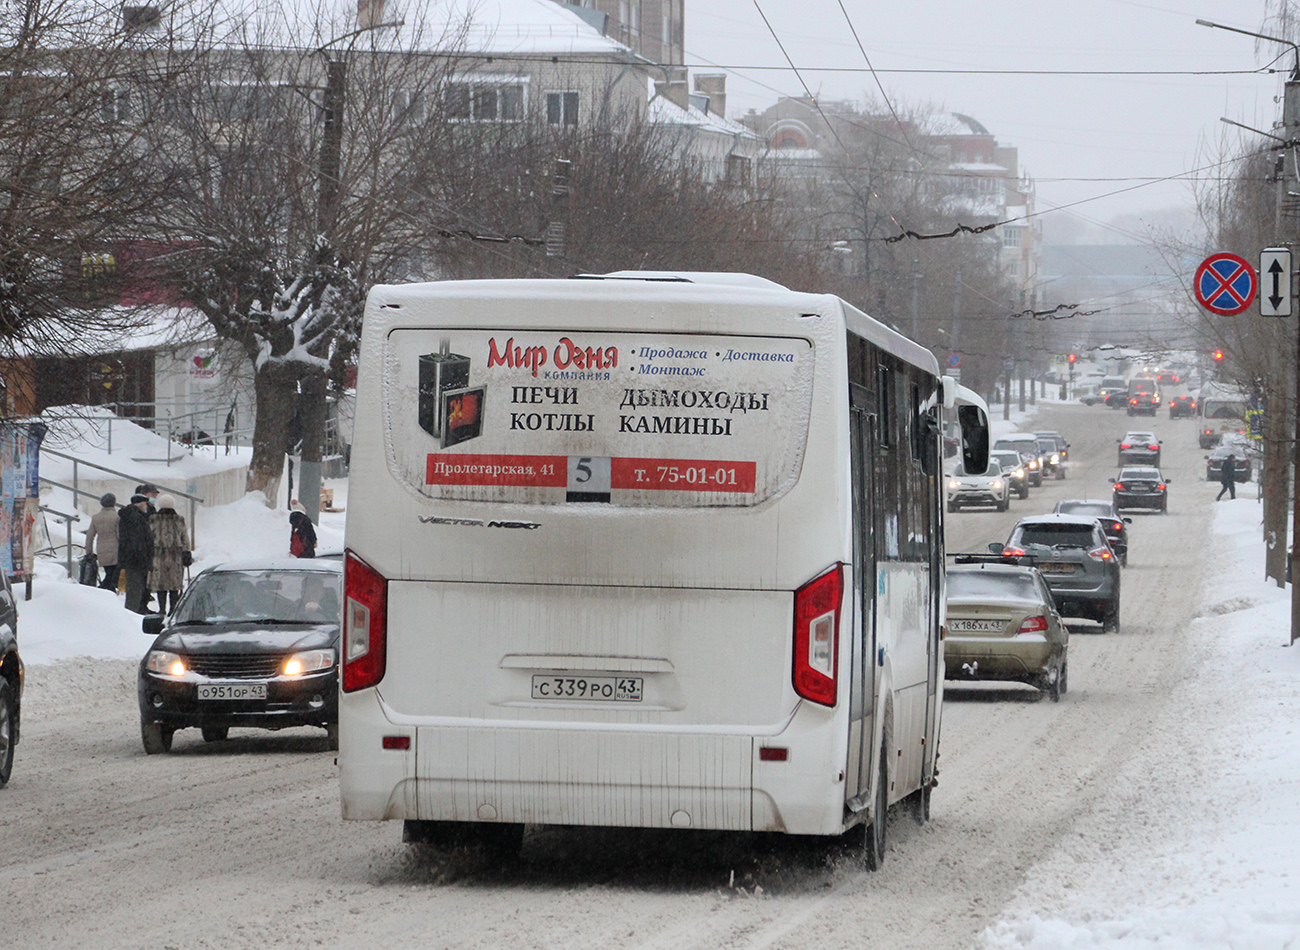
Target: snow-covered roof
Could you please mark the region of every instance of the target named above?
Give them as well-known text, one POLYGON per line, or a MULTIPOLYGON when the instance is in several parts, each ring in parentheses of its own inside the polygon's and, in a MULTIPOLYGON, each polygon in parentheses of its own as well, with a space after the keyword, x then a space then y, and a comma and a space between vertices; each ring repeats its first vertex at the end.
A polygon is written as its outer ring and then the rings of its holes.
MULTIPOLYGON (((582 18, 551 0, 431 0, 421 11, 390 1, 377 13, 380 21, 394 26, 371 30, 350 41, 354 49, 419 49, 459 52, 472 55, 515 55, 630 54, 629 48, 597 30, 582 18)), ((233 45, 247 42, 267 46, 299 47, 308 44, 343 48, 346 44, 328 42, 335 37, 344 37, 358 28, 357 0, 288 0, 283 5, 254 2, 252 16, 230 18, 232 27, 226 41, 233 45)), ((225 8, 239 5, 226 0, 225 8)))
POLYGON ((685 109, 662 95, 656 95, 649 102, 647 111, 649 120, 654 123, 669 125, 689 126, 697 129, 747 140, 757 143, 763 141, 763 137, 740 123, 730 120, 719 114, 704 111, 692 105, 685 109))
POLYGON ((1011 175, 1010 170, 1001 165, 985 163, 970 163, 958 162, 949 164, 949 171, 964 172, 985 175, 1011 175))
POLYGON ((37 356, 80 356, 149 350, 161 347, 183 345, 213 338, 213 332, 200 312, 192 308, 170 307, 119 308, 97 311, 96 322, 119 324, 114 327, 101 326, 84 328, 79 334, 75 342, 67 344, 61 351, 52 349, 49 343, 43 342, 36 351, 15 340, 8 355, 18 358, 37 356))
MULTIPOLYGON (((215 0, 196 17, 191 7, 164 7, 157 28, 142 27, 135 33, 140 48, 171 42, 220 47, 301 50, 387 50, 412 49, 480 55, 630 55, 630 48, 599 31, 581 17, 551 0, 430 0, 422 6, 391 0, 372 0, 370 15, 387 27, 359 30, 358 0, 215 0)), ((50 29, 46 43, 81 42, 96 29, 107 35, 120 31, 124 8, 114 0, 86 0, 85 17, 64 35, 57 26, 50 29)), ((7 5, 0 12, 0 39, 15 37, 22 26, 22 11, 7 5)))

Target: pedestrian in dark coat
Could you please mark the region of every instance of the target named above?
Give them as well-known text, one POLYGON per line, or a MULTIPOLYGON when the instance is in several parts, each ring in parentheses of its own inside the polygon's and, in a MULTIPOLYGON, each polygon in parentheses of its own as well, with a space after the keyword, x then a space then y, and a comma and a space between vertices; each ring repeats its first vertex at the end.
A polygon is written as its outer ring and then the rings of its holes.
POLYGON ((150 521, 153 543, 153 555, 148 587, 158 595, 158 613, 166 614, 175 607, 184 583, 184 569, 190 549, 187 525, 183 516, 176 512, 174 498, 169 494, 162 494, 157 500, 158 510, 150 521))
POLYGON ((1230 493, 1231 499, 1235 499, 1236 467, 1235 455, 1229 454, 1222 460, 1220 476, 1221 489, 1215 501, 1221 500, 1225 492, 1230 493))
POLYGON ((127 609, 142 614, 147 612, 148 578, 153 556, 153 539, 148 512, 148 497, 137 494, 132 496, 130 504, 123 507, 119 513, 118 536, 118 564, 126 573, 125 605, 127 609))
POLYGON ((291 555, 302 558, 315 558, 317 540, 313 525, 305 512, 294 510, 290 515, 291 532, 290 549, 291 555))
POLYGON ((118 563, 118 536, 119 518, 114 494, 108 492, 100 498, 101 510, 91 517, 90 524, 85 537, 85 548, 88 553, 95 553, 99 567, 104 568, 104 577, 98 587, 116 592, 121 569, 118 563))

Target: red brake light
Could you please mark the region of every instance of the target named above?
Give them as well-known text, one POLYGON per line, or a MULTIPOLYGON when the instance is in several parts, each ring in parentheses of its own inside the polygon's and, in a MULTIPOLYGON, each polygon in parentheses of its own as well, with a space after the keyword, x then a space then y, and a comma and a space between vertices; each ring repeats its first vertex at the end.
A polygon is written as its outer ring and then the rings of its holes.
POLYGON ((1160 483, 1156 486, 1158 490, 1163 491, 1167 488, 1166 487, 1164 483, 1160 483))
POLYGON ((1148 444, 1148 449, 1152 451, 1158 451, 1160 445, 1156 444, 1148 444))
POLYGON ((1117 521, 1113 523, 1113 530, 1117 531, 1122 531, 1122 523, 1117 521))
POLYGON ((342 688, 346 693, 374 686, 382 680, 386 667, 386 606, 387 580, 349 550, 345 562, 344 579, 345 601, 343 639, 342 688))
POLYGON ((1125 486, 1120 482, 1114 482, 1114 489, 1118 491, 1123 491, 1125 486))
POLYGON ((796 591, 794 607, 794 630, 793 685, 797 695, 825 706, 834 706, 836 701, 838 656, 837 638, 843 589, 843 564, 837 564, 796 591))
POLYGON ((1132 445, 1130 444, 1125 443, 1121 443, 1120 448, 1123 449, 1128 449, 1132 447, 1132 445))
POLYGON ((1016 557, 1025 556, 1025 550, 1017 548, 1005 547, 1004 548, 1001 553, 1003 557, 1016 557))
POLYGON ((1047 618, 1043 615, 1030 617, 1023 621, 1018 630, 1019 633, 1045 632, 1048 628, 1047 618))
POLYGON ((1136 405, 1137 403, 1137 398, 1133 398, 1129 400, 1131 405, 1136 405))
POLYGON ((1089 556, 1096 560, 1107 561, 1113 559, 1113 554, 1109 547, 1099 547, 1088 552, 1089 556))

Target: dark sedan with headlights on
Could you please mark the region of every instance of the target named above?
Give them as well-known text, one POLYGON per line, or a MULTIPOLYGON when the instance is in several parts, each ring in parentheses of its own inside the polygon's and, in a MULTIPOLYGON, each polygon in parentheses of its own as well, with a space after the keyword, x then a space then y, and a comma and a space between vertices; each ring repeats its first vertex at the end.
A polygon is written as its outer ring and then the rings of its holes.
POLYGON ((1163 514, 1167 513, 1167 485, 1170 480, 1162 475, 1159 469, 1153 466, 1132 465, 1122 468, 1118 477, 1112 478, 1114 507, 1118 510, 1137 508, 1155 510, 1163 514))
POLYGON ((1197 404, 1194 398, 1188 395, 1182 395, 1171 398, 1168 405, 1170 419, 1181 418, 1192 418, 1196 416, 1197 404))
POLYGON ((224 563, 203 571, 194 579, 170 616, 153 615, 143 619, 143 630, 157 637, 139 666, 137 688, 143 745, 147 754, 168 752, 177 729, 199 728, 206 742, 225 740, 231 727, 274 729, 312 725, 326 730, 331 749, 337 749, 337 672, 341 619, 342 562, 332 558, 303 559, 284 557, 224 563))

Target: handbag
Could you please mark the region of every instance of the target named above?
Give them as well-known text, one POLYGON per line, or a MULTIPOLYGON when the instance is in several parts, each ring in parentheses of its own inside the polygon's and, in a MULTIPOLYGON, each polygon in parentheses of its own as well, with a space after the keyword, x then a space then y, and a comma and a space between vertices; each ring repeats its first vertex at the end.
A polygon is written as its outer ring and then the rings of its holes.
POLYGON ((193 562, 192 552, 187 550, 181 551, 181 562, 183 567, 190 567, 193 562))
POLYGON ((96 586, 98 583, 98 569, 97 556, 93 553, 86 553, 80 560, 79 584, 87 586, 96 586))

